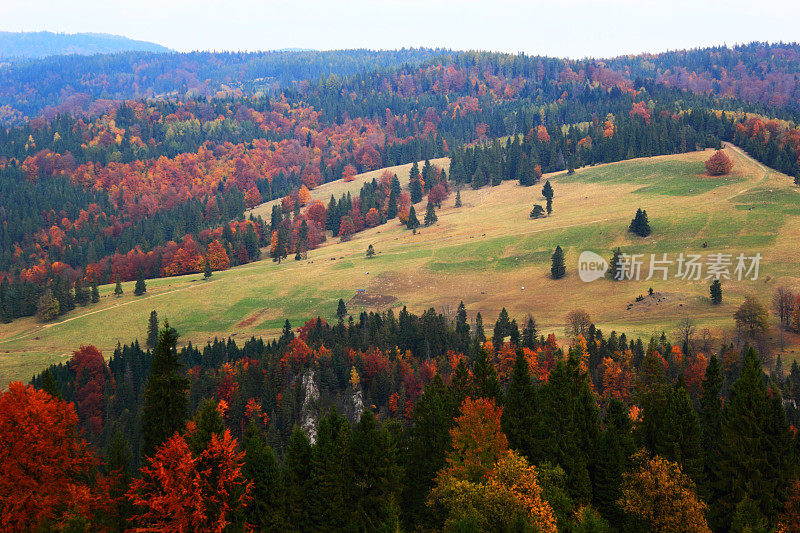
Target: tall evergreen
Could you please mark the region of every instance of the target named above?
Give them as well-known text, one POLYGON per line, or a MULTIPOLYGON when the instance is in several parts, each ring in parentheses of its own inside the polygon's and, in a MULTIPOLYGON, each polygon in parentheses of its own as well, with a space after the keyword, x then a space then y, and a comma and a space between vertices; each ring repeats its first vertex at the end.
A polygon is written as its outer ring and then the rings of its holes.
POLYGON ((769 521, 769 526, 774 527, 778 515, 787 496, 790 481, 797 474, 793 465, 792 435, 778 393, 767 389, 760 361, 754 349, 750 347, 745 356, 739 378, 731 388, 728 399, 724 405, 722 423, 722 435, 719 459, 719 494, 711 506, 712 521, 717 527, 728 530, 741 503, 748 500, 755 502, 761 515, 769 521))
POLYGON ((286 496, 286 515, 291 531, 307 531, 310 525, 309 512, 310 503, 313 498, 311 480, 311 466, 312 446, 306 433, 296 426, 290 437, 286 452, 283 475, 285 484, 286 496))
POLYGON ((180 375, 180 365, 176 347, 178 334, 166 321, 164 326, 159 333, 158 343, 154 351, 151 372, 146 386, 142 416, 142 453, 145 458, 151 456, 159 446, 176 432, 184 428, 187 411, 187 393, 189 384, 188 379, 180 375))
POLYGON ((530 349, 535 349, 537 345, 537 340, 538 332, 536 322, 533 316, 529 314, 525 321, 522 332, 521 339, 521 343, 522 347, 530 349))
POLYGON ((521 453, 531 460, 531 452, 530 437, 533 433, 536 421, 535 414, 537 410, 536 399, 537 391, 532 382, 527 361, 522 347, 518 346, 513 370, 505 401, 501 422, 503 431, 508 438, 509 446, 521 453))
POLYGON ((144 272, 143 269, 140 269, 137 275, 137 278, 134 289, 134 296, 140 296, 146 293, 146 284, 144 276, 144 272))
POLYGON ((157 314, 156 310, 152 310, 149 317, 147 332, 147 336, 146 347, 151 350, 155 348, 158 342, 159 335, 158 320, 157 314))
POLYGON ((710 287, 710 298, 713 305, 719 305, 722 301, 722 288, 719 279, 714 279, 710 287))
POLYGON ((565 263, 565 256, 563 251, 561 247, 557 246, 552 256, 551 261, 551 275, 552 279, 560 279, 564 277, 566 272, 565 263))
POLYGON ((636 213, 629 227, 629 231, 641 237, 647 237, 652 233, 646 211, 639 208, 636 213))
POLYGON ((493 400, 499 405, 503 403, 502 393, 495 367, 490 359, 490 355, 482 345, 479 347, 473 370, 473 379, 474 385, 472 397, 487 398, 493 400))
POLYGON ((242 470, 245 477, 253 484, 251 492, 252 499, 246 508, 245 521, 259 531, 286 531, 289 526, 286 515, 286 490, 283 473, 272 449, 267 443, 260 431, 252 421, 248 426, 243 439, 245 458, 242 470))
POLYGON ((608 269, 606 273, 606 277, 612 280, 617 281, 621 280, 620 271, 621 259, 622 253, 620 248, 616 248, 613 252, 612 256, 610 260, 608 269))
POLYGON ((460 188, 459 188, 456 195, 454 207, 458 208, 462 207, 462 202, 460 192, 460 188))
POLYGON ((348 459, 350 452, 351 439, 349 422, 334 411, 320 420, 316 442, 312 449, 310 483, 315 494, 309 501, 309 517, 313 531, 344 530, 352 518, 351 510, 354 503, 350 489, 352 476, 348 459))
POLYGON ((119 275, 116 276, 116 281, 114 293, 116 297, 122 296, 124 292, 122 286, 119 275))
POLYGON ((415 209, 413 205, 411 205, 409 213, 407 223, 406 225, 408 229, 414 230, 420 226, 420 224, 417 218, 415 209))
POLYGON ((723 378, 721 366, 717 355, 712 355, 708 363, 701 387, 699 402, 699 417, 702 436, 703 464, 703 482, 699 487, 702 495, 707 501, 715 499, 720 487, 718 464, 722 438, 722 413, 723 409, 722 396, 723 378))
POLYGON ((606 519, 619 527, 625 522, 625 516, 619 505, 619 501, 622 495, 621 487, 624 473, 627 469, 630 457, 634 447, 631 435, 631 423, 625 406, 618 400, 613 399, 609 402, 604 420, 605 429, 600 436, 597 445, 597 456, 593 479, 593 503, 606 519))
POLYGON ((426 227, 435 224, 438 220, 435 210, 434 205, 429 201, 426 208, 426 213, 424 217, 424 223, 426 227))

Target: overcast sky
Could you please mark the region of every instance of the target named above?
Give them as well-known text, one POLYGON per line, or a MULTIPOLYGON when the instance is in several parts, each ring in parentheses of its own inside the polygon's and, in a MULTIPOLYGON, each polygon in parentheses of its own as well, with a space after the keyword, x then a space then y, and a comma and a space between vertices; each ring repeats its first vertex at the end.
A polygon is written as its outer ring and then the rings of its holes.
POLYGON ((387 49, 415 46, 492 50, 573 57, 605 57, 613 55, 752 41, 800 41, 800 0, 567 0, 533 1, 489 0, 355 0, 351 1, 195 0, 0 0, 0 31, 106 32, 159 43, 179 51, 202 50, 265 50, 292 47, 323 49, 360 48, 387 49))

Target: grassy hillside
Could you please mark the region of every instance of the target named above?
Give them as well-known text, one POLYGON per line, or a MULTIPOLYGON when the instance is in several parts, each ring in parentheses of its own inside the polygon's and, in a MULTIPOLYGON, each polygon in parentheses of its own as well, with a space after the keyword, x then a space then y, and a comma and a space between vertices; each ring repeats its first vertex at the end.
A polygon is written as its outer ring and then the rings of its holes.
MULTIPOLYGON (((101 287, 101 303, 86 309, 77 309, 55 323, 43 325, 30 318, 0 326, 0 385, 12 379, 27 379, 46 364, 64 359, 79 345, 93 343, 109 354, 117 342, 144 339, 148 314, 154 309, 180 331, 183 342, 202 343, 213 337, 233 335, 235 339, 275 334, 288 317, 294 326, 317 315, 332 321, 339 297, 348 300, 361 288, 369 297, 394 297, 393 307, 452 309, 463 299, 471 316, 482 311, 486 324, 492 324, 503 305, 519 320, 531 312, 544 331, 562 333, 565 314, 576 308, 586 308, 600 328, 647 336, 663 330, 670 334, 681 317, 691 317, 718 336, 728 334, 733 325, 732 314, 745 295, 755 294, 767 305, 777 284, 799 288, 800 195, 789 179, 763 167, 734 148, 727 149, 736 164, 729 177, 703 177, 706 152, 628 161, 580 170, 573 175, 550 176, 555 192, 554 215, 537 221, 527 218, 533 203, 543 203, 540 186, 525 188, 509 182, 497 187, 462 191, 463 208, 453 208, 453 195, 440 210, 438 224, 412 235, 395 221, 359 234, 345 244, 333 239, 301 261, 289 260, 279 265, 268 260, 214 274, 207 282, 201 274, 149 281, 147 296, 133 297, 133 283, 124 284, 125 296, 114 298, 112 286, 101 287), (583 284, 576 273, 579 252, 590 249, 607 257, 616 246, 629 253, 762 253, 761 276, 757 282, 724 282, 724 303, 714 308, 708 301, 708 281, 689 282, 677 279, 628 282, 597 281, 583 284), (654 235, 643 240, 625 231, 638 206, 647 209, 654 235), (566 250, 567 277, 557 281, 549 279, 550 254, 557 244, 566 250), (633 303, 652 286, 660 297, 633 303), (370 243, 379 254, 369 261, 363 254, 370 243)), ((326 199, 381 172, 376 171, 349 184, 338 182, 321 187, 314 194, 326 199)))

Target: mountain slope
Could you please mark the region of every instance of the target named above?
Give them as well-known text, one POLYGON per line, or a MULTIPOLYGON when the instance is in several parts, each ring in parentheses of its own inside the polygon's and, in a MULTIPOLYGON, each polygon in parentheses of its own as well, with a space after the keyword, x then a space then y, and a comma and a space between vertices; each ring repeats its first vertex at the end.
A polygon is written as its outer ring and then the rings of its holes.
POLYGON ((55 55, 65 55, 69 54, 88 55, 129 51, 170 52, 168 48, 155 43, 130 39, 126 37, 100 33, 86 33, 70 34, 46 32, 0 32, 0 58, 26 58, 37 59, 55 55))

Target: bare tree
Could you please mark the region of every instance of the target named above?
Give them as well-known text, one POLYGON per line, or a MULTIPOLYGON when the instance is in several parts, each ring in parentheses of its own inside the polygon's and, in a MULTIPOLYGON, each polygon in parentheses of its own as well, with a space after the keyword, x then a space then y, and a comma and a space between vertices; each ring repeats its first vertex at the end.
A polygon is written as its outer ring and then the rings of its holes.
POLYGON ((592 323, 590 316, 587 311, 579 308, 568 313, 566 317, 566 326, 565 330, 567 335, 571 336, 573 339, 578 337, 578 335, 584 335, 591 325, 592 323))
POLYGON ((696 324, 694 320, 688 317, 685 317, 679 321, 676 330, 676 335, 683 348, 687 350, 691 347, 691 342, 696 330, 696 324))

